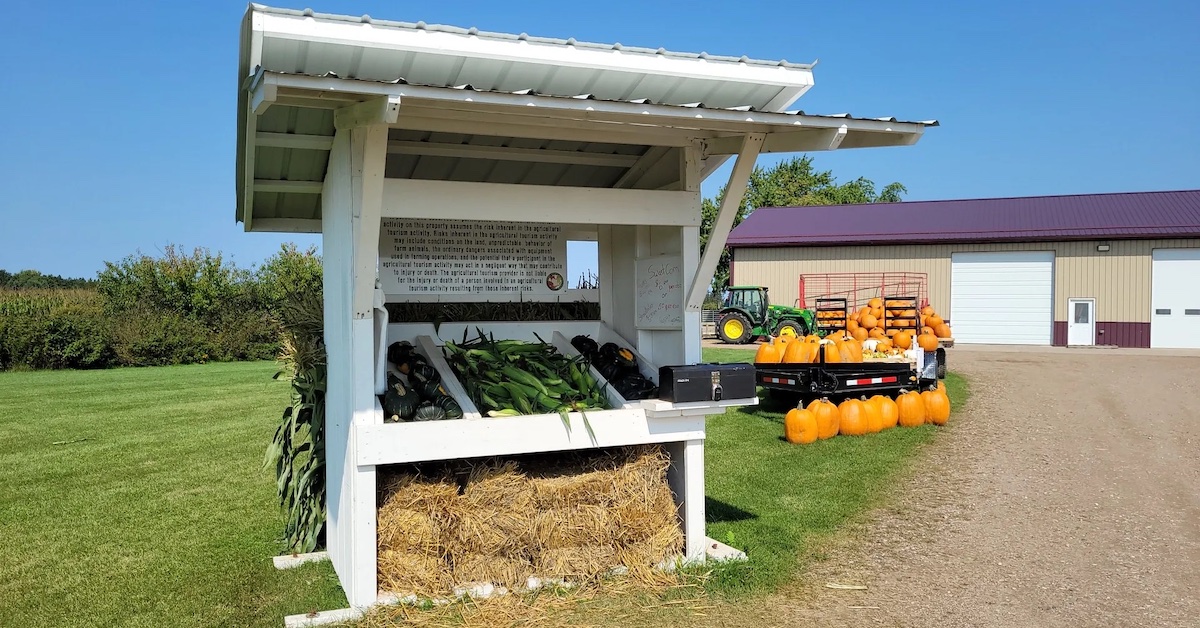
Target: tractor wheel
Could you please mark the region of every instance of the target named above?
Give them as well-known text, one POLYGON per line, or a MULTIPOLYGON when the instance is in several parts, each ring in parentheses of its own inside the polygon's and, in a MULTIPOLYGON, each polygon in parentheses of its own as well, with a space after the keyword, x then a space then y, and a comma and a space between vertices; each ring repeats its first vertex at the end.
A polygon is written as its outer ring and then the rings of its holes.
POLYGON ((784 319, 778 325, 775 330, 774 335, 779 336, 784 336, 784 335, 802 338, 808 334, 807 326, 803 322, 792 319, 784 319))
POLYGON ((723 342, 733 344, 742 344, 750 341, 752 326, 749 320, 743 315, 737 312, 730 312, 719 319, 717 326, 717 332, 719 337, 723 342))

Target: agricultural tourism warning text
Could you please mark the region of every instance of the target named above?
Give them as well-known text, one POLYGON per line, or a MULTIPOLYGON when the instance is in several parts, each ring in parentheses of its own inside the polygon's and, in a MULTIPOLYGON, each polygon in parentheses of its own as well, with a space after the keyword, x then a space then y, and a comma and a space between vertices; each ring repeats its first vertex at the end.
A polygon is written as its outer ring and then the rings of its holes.
POLYGON ((380 279, 384 292, 390 294, 469 294, 560 293, 565 289, 566 241, 562 227, 554 224, 423 219, 384 219, 381 226, 380 251, 380 279))

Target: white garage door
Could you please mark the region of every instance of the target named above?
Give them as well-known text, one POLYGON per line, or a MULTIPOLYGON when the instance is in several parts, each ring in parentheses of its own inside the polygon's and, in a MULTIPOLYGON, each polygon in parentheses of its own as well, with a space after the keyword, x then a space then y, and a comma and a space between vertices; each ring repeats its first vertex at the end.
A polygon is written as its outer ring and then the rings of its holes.
POLYGON ((1053 326, 1053 279, 1054 253, 1050 251, 1013 252, 957 253, 952 255, 951 299, 950 320, 956 342, 968 343, 1050 345, 1053 326))
POLYGON ((1157 249, 1152 252, 1152 282, 1151 347, 1172 348, 1200 348, 1200 292, 1196 288, 1196 278, 1200 276, 1200 249, 1157 249))

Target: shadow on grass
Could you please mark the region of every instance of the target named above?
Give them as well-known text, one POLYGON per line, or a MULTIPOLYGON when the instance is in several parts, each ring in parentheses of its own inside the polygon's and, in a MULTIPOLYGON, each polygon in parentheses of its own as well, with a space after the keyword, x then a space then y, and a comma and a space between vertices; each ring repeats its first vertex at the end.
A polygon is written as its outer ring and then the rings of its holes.
POLYGON ((705 506, 706 510, 705 515, 706 523, 732 522, 743 521, 756 518, 757 515, 722 501, 709 497, 705 497, 705 506))

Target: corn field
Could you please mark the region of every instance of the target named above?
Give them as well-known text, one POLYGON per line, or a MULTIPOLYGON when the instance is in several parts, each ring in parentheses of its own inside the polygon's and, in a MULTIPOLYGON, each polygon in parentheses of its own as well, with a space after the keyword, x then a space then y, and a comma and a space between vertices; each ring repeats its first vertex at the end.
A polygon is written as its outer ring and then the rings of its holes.
POLYGON ((0 317, 48 317, 56 310, 67 305, 85 305, 97 302, 98 296, 95 290, 85 289, 21 289, 19 290, 0 290, 0 317))

